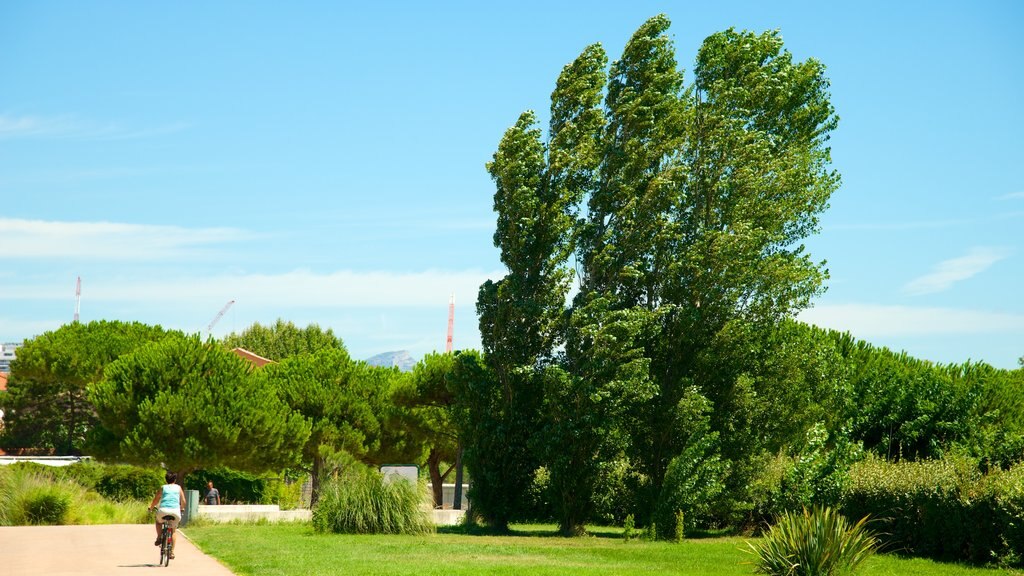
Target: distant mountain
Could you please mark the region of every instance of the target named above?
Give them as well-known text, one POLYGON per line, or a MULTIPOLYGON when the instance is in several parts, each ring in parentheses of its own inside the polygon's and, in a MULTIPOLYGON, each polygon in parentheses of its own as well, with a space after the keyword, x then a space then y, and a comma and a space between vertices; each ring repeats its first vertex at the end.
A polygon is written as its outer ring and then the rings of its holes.
POLYGON ((373 366, 388 367, 398 367, 401 372, 408 372, 412 370, 417 361, 405 350, 400 350, 378 354, 366 360, 367 363, 373 366))

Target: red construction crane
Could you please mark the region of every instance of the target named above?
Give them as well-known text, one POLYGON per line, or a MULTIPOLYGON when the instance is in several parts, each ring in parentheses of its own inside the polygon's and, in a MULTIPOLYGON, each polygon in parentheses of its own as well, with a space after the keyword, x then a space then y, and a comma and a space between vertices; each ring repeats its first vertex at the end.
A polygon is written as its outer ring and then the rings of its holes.
POLYGON ((81 280, 80 275, 77 279, 76 288, 76 296, 74 316, 74 322, 79 323, 80 302, 81 292, 81 280))
POLYGON ((454 312, 454 294, 451 294, 449 305, 448 324, 446 347, 445 352, 450 354, 453 350, 453 334, 454 312))

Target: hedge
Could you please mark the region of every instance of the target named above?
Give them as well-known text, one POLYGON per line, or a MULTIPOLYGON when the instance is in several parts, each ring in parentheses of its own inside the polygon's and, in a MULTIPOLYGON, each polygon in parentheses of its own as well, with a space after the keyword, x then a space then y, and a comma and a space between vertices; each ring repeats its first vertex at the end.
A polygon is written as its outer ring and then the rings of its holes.
POLYGON ((1007 471, 996 470, 983 475, 973 460, 962 458, 893 463, 876 458, 869 458, 852 466, 850 473, 850 486, 843 499, 843 510, 847 517, 858 519, 866 515, 874 519, 873 529, 878 532, 885 551, 945 560, 955 560, 1020 567, 1024 558, 1024 465, 1019 464, 1007 471))

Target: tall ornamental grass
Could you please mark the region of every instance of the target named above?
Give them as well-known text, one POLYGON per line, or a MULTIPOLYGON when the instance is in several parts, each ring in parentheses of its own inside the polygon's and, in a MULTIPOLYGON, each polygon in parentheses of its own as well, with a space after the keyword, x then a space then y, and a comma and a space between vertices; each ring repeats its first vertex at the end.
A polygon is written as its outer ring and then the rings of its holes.
POLYGON ((754 563, 757 572, 774 576, 826 576, 851 573, 877 550, 878 544, 877 540, 866 527, 867 517, 852 525, 837 511, 828 507, 816 508, 810 510, 804 509, 802 513, 784 513, 760 542, 747 544, 758 558, 754 563))
POLYGON ((386 481, 377 471, 369 469, 354 469, 322 484, 318 502, 313 512, 312 522, 315 531, 351 534, 422 534, 434 531, 431 514, 427 505, 428 499, 424 488, 402 480, 386 481))
POLYGON ((145 502, 139 501, 111 502, 94 491, 89 490, 64 475, 52 475, 31 469, 11 466, 0 470, 0 526, 87 524, 141 523, 148 522, 145 502))

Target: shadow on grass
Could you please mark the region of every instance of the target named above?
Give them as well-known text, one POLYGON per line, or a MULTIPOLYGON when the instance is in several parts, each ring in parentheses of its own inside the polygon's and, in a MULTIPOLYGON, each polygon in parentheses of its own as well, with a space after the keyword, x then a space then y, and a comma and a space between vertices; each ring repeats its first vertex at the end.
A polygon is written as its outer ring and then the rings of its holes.
MULTIPOLYGON (((477 524, 465 524, 452 526, 440 526, 435 530, 439 534, 478 536, 534 537, 551 538, 570 538, 559 533, 556 525, 544 524, 532 524, 512 525, 508 531, 500 531, 488 526, 477 524)), ((587 526, 587 532, 583 537, 611 539, 623 539, 623 528, 612 526, 587 526)), ((686 534, 686 538, 695 540, 721 538, 736 535, 733 531, 725 529, 719 530, 695 530, 686 534)), ((642 533, 636 535, 642 539, 642 533)))

